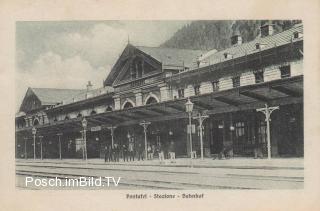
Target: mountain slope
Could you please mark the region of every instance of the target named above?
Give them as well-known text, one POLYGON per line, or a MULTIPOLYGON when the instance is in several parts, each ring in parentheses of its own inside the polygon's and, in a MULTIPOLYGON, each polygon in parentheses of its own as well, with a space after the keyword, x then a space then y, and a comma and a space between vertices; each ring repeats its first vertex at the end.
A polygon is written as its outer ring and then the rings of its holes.
MULTIPOLYGON (((244 43, 253 40, 259 34, 260 26, 268 21, 266 20, 240 20, 234 21, 214 20, 206 21, 194 21, 179 30, 168 40, 161 45, 161 47, 181 48, 190 49, 197 49, 206 50, 215 49, 219 50, 227 48, 231 45, 230 38, 235 32, 239 31, 242 37, 244 43)), ((295 24, 302 21, 296 20, 275 20, 271 22, 274 24, 275 33, 280 32, 291 27, 295 24)))

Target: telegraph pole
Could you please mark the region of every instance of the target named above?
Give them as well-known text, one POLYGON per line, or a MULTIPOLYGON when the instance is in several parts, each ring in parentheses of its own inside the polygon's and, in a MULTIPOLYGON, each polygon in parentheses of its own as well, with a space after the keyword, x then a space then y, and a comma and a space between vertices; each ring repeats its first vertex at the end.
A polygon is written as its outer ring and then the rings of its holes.
POLYGON ((147 156, 147 130, 148 126, 152 123, 150 122, 146 122, 144 119, 143 121, 138 124, 144 128, 144 134, 145 148, 145 155, 146 161, 148 157, 147 156))
POLYGON ((197 116, 193 118, 197 120, 198 120, 199 124, 200 140, 201 153, 201 157, 202 161, 204 159, 203 146, 203 128, 202 130, 203 125, 203 121, 208 118, 210 117, 208 115, 204 115, 199 112, 197 116))
POLYGON ((58 135, 59 145, 59 159, 61 160, 62 159, 62 155, 61 150, 62 152, 61 147, 61 136, 64 134, 61 133, 56 134, 58 135))
POLYGON ((268 147, 267 145, 268 151, 268 159, 271 159, 271 146, 270 129, 270 124, 271 120, 270 115, 271 117, 272 112, 279 109, 279 106, 271 107, 269 107, 266 103, 264 108, 256 109, 256 111, 261 112, 265 115, 265 119, 267 126, 267 143, 268 147))

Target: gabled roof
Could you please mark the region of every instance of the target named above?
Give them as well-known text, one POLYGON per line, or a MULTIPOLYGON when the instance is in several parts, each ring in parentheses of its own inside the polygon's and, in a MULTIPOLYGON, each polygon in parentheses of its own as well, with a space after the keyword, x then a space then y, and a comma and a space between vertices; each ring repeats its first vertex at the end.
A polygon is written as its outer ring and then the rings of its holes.
POLYGON ((41 105, 54 105, 58 103, 60 103, 64 100, 71 99, 75 96, 80 94, 86 92, 86 90, 76 89, 66 89, 46 88, 31 88, 31 89, 41 102, 41 105))
POLYGON ((174 48, 154 47, 138 46, 134 46, 137 48, 162 63, 162 65, 176 65, 183 66, 191 68, 192 67, 196 67, 197 58, 201 56, 202 54, 206 53, 206 51, 198 50, 182 49, 174 48))
POLYGON ((164 68, 167 66, 178 66, 183 67, 183 66, 191 68, 193 67, 197 67, 197 59, 203 54, 207 51, 197 50, 182 49, 172 48, 157 47, 135 46, 131 45, 133 44, 128 44, 115 64, 112 68, 103 85, 111 85, 117 77, 120 71, 122 63, 121 62, 123 58, 127 58, 133 51, 131 50, 138 50, 147 55, 151 57, 162 64, 164 68))
POLYGON ((276 34, 263 37, 258 37, 252 41, 238 45, 235 45, 223 50, 217 52, 217 53, 213 54, 205 59, 203 60, 205 61, 204 65, 200 65, 200 67, 215 64, 225 60, 225 54, 231 54, 233 59, 234 58, 241 57, 247 55, 255 53, 259 51, 260 50, 255 48, 257 43, 265 45, 264 46, 261 50, 261 51, 290 43, 296 41, 303 39, 302 37, 297 39, 293 39, 293 36, 294 32, 298 32, 303 33, 303 26, 302 24, 298 24, 296 25, 289 29, 276 34))

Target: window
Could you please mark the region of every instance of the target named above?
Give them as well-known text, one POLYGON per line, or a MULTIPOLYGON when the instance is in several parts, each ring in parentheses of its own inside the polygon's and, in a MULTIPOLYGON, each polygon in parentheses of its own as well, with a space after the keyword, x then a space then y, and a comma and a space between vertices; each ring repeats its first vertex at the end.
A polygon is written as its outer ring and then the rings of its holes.
POLYGON ((290 72, 290 66, 288 65, 286 66, 280 67, 281 77, 282 78, 286 78, 290 77, 291 73, 290 75, 291 70, 290 72))
POLYGON ((240 86, 240 76, 235 76, 237 77, 232 78, 233 86, 235 88, 240 86))
POLYGON ((131 79, 135 79, 136 77, 136 72, 134 66, 131 66, 130 70, 131 72, 131 79))
POLYGON ((110 106, 109 105, 106 109, 107 112, 111 112, 112 111, 112 107, 110 106))
POLYGON ((124 105, 124 109, 128 108, 132 108, 134 106, 130 103, 128 102, 124 105))
POLYGON ((200 95, 200 85, 196 85, 195 87, 194 85, 194 89, 195 95, 200 95))
POLYGON ((263 43, 256 43, 256 45, 255 45, 257 50, 262 49, 267 45, 263 43))
POLYGON ((234 57, 231 55, 233 54, 228 53, 224 53, 224 58, 227 59, 234 57))
POLYGON ((254 73, 255 77, 255 83, 260 83, 264 82, 264 80, 263 71, 258 71, 254 73))
POLYGON ((267 142, 266 138, 267 140, 267 133, 266 122, 264 121, 259 121, 258 124, 258 143, 265 143, 267 142))
POLYGON ((184 89, 179 89, 178 92, 178 97, 180 98, 184 98, 184 89))
POLYGON ((294 39, 298 39, 298 38, 302 37, 302 33, 300 32, 296 32, 298 31, 294 32, 293 37, 294 39))
POLYGON ((213 81, 212 83, 213 91, 218 91, 219 89, 219 81, 213 81))
POLYGON ((239 137, 241 137, 245 135, 245 126, 244 122, 237 122, 235 125, 235 130, 237 139, 239 137))
POLYGON ((149 97, 147 101, 146 100, 146 105, 150 104, 154 104, 159 102, 153 97, 149 97))
POLYGON ((144 67, 142 66, 144 66, 141 58, 136 58, 132 63, 130 67, 131 77, 131 79, 135 79, 143 77, 142 76, 144 67))

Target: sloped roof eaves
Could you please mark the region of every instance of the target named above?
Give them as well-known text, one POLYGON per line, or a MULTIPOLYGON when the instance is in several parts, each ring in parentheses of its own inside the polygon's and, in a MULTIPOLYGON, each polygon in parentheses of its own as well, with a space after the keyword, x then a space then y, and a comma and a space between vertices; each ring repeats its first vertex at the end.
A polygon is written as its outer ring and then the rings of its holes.
POLYGON ((170 48, 154 47, 136 46, 136 48, 149 55, 160 62, 164 65, 178 65, 190 67, 197 65, 194 63, 196 62, 198 57, 199 57, 207 51, 197 50, 186 49, 170 48))
POLYGON ((88 98, 73 102, 66 104, 62 104, 48 109, 47 112, 53 112, 59 110, 63 110, 63 109, 72 107, 85 104, 94 102, 98 100, 100 100, 104 98, 112 98, 114 96, 114 92, 107 92, 109 93, 101 94, 101 95, 88 98))
POLYGON ((206 66, 221 62, 221 61, 225 60, 224 56, 225 52, 230 54, 235 58, 240 57, 258 52, 260 51, 255 48, 256 43, 262 43, 266 45, 265 47, 260 50, 263 51, 272 48, 276 46, 279 46, 287 44, 291 42, 295 42, 301 40, 301 38, 292 40, 293 33, 297 31, 298 32, 303 32, 303 26, 301 25, 297 25, 288 30, 269 36, 263 37, 259 37, 254 40, 240 45, 236 45, 218 52, 205 59, 208 65, 206 65, 206 66))
POLYGON ((76 95, 84 92, 85 90, 69 89, 65 89, 45 88, 32 88, 32 90, 41 102, 41 104, 50 105, 62 102, 64 100, 70 99, 76 95))
MULTIPOLYGON (((193 69, 175 74, 165 79, 171 81, 175 80, 179 80, 183 78, 187 78, 194 77, 196 74, 198 77, 199 73, 204 73, 208 71, 214 71, 221 68, 221 64, 224 68, 227 64, 232 65, 237 64, 237 63, 245 58, 250 58, 247 56, 255 56, 260 51, 256 51, 246 55, 242 55, 238 57, 236 57, 229 59, 222 60, 214 64, 203 66, 199 67, 201 68, 193 69)), ((293 42, 293 43, 297 43, 302 41, 304 40, 298 39, 293 42)), ((279 46, 277 46, 277 48, 282 47, 286 47, 284 46, 291 44, 289 43, 279 46)), ((267 52, 267 50, 271 50, 273 48, 267 48, 269 49, 265 49, 262 51, 260 52, 267 52)))

